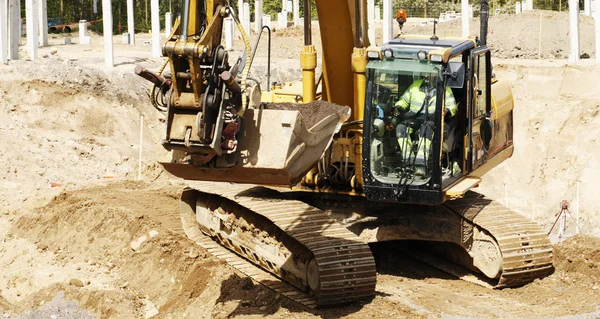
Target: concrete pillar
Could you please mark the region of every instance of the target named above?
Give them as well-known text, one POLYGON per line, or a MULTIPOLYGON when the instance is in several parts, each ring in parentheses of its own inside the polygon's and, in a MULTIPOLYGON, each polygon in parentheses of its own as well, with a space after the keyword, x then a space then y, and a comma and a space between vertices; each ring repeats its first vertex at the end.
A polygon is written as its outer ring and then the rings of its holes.
POLYGON ((8 55, 9 59, 14 60, 19 60, 19 47, 21 35, 21 17, 20 0, 9 0, 8 15, 8 55))
POLYGON ((249 3, 244 3, 243 6, 243 17, 242 24, 246 34, 250 35, 251 30, 250 29, 250 8, 249 3))
POLYGON ((380 6, 375 6, 374 11, 374 15, 375 13, 374 17, 375 21, 379 22, 380 20, 381 22, 381 10, 380 6))
POLYGON ((578 24, 579 14, 579 4, 578 0, 568 0, 569 10, 569 27, 570 47, 571 49, 569 57, 569 62, 577 62, 580 56, 579 47, 579 28, 578 24))
POLYGON ((41 47, 49 45, 48 44, 48 32, 47 9, 47 0, 38 0, 39 6, 38 10, 39 9, 38 13, 39 17, 39 44, 41 47))
POLYGON ((287 0, 282 0, 282 12, 284 11, 288 12, 286 11, 290 11, 287 8, 287 0))
POLYGON ((299 9, 299 0, 293 0, 293 18, 294 26, 297 26, 301 24, 300 22, 299 9))
POLYGON ((255 29, 257 33, 260 33, 263 25, 262 21, 263 19, 263 0, 255 0, 255 29))
POLYGON ((518 2, 518 0, 515 4, 515 12, 516 14, 520 14, 521 12, 521 2, 518 2))
POLYGON ((466 38, 467 37, 468 37, 470 32, 469 25, 470 20, 469 9, 469 1, 467 0, 461 0, 461 10, 462 30, 462 37, 466 38))
POLYGON ((111 0, 102 0, 103 27, 104 48, 105 60, 105 66, 113 68, 114 66, 113 42, 112 25, 113 25, 112 12, 111 8, 112 8, 111 0))
POLYGON ((474 18, 474 14, 473 5, 469 5, 469 18, 472 19, 474 18))
POLYGON ((8 60, 8 11, 7 13, 8 5, 8 0, 0 0, 0 63, 6 64, 8 60))
POLYGON ((383 43, 387 43, 388 42, 392 39, 393 35, 392 14, 392 0, 383 0, 383 43))
POLYGON ((263 15, 262 21, 262 25, 265 26, 269 26, 267 27, 271 28, 271 16, 269 15, 265 15, 264 17, 263 15))
POLYGON ((367 0, 367 22, 368 34, 369 42, 371 46, 375 46, 376 42, 375 35, 375 4, 375 0, 367 0))
POLYGON ((287 28, 287 12, 285 11, 278 13, 278 29, 283 29, 287 28))
POLYGON ((97 0, 93 0, 93 13, 96 14, 98 13, 97 6, 97 0))
POLYGON ((600 0, 595 0, 594 6, 595 18, 595 47, 596 60, 600 65, 600 0))
POLYGON ((233 49, 234 29, 234 23, 233 18, 229 17, 228 17, 224 19, 224 23, 225 43, 225 49, 229 51, 233 49))
POLYGON ((37 59, 38 47, 38 12, 38 5, 37 0, 26 0, 26 25, 27 49, 28 55, 32 61, 33 60, 37 59))
POLYGON ((133 0, 127 0, 127 11, 128 29, 128 33, 130 38, 129 40, 129 44, 131 45, 135 45, 135 39, 134 8, 134 4, 133 0))
POLYGON ((85 20, 80 20, 79 23, 79 39, 80 43, 84 41, 84 39, 87 35, 87 21, 85 20))
POLYGON ((520 12, 524 12, 528 10, 527 3, 527 1, 526 0, 522 0, 521 3, 521 9, 522 11, 520 12))
POLYGON ((584 14, 587 16, 591 16, 591 0, 584 0, 584 14))
POLYGON ((172 25, 173 27, 172 20, 172 13, 170 12, 166 12, 165 15, 165 38, 169 38, 169 37, 172 32, 172 25))
POLYGON ((527 2, 527 10, 533 10, 533 0, 526 0, 527 2))
POLYGON ((160 19, 159 0, 151 0, 151 13, 152 35, 152 53, 153 57, 161 57, 162 55, 161 49, 160 30, 161 28, 160 23, 160 19))
POLYGON ((243 20, 243 0, 239 0, 237 1, 238 5, 238 18, 241 23, 243 20))

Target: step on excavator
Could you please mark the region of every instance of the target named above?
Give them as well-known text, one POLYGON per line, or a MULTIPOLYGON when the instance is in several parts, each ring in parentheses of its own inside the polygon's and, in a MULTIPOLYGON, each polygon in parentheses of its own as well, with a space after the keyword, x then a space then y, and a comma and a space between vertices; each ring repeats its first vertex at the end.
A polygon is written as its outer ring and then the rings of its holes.
POLYGON ((235 10, 227 0, 182 0, 182 14, 161 50, 167 61, 157 74, 137 66, 136 73, 153 82, 151 101, 166 116, 166 130, 162 144, 170 156, 160 164, 171 174, 187 182, 181 198, 181 218, 186 234, 194 241, 258 281, 309 307, 333 306, 370 298, 375 295, 376 265, 369 243, 402 240, 425 242, 444 257, 486 278, 493 288, 523 285, 552 273, 552 248, 546 234, 536 223, 472 190, 480 184, 483 175, 513 155, 513 97, 509 86, 493 76, 490 50, 486 45, 488 4, 481 0, 481 35, 464 38, 443 38, 436 36, 434 22, 432 37, 402 34, 377 47, 367 36, 366 0, 314 0, 319 21, 311 21, 311 1, 304 0, 304 46, 300 54, 301 82, 269 84, 263 91, 258 81, 249 76, 258 39, 254 50, 235 10), (228 17, 237 27, 246 48, 240 58, 232 59, 221 43, 224 23, 228 17), (321 74, 316 80, 317 52, 312 42, 311 23, 318 23, 322 44, 321 74))

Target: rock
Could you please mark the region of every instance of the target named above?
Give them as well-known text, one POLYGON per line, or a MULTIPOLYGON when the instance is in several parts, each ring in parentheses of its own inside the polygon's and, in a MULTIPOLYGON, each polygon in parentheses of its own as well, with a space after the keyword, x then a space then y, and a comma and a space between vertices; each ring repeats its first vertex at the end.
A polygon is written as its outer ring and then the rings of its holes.
POLYGON ((58 318, 57 315, 54 314, 49 317, 52 319, 57 319, 58 318))
POLYGON ((150 238, 153 238, 159 235, 159 232, 155 230, 150 230, 149 233, 150 238))
POLYGON ((106 265, 109 270, 111 270, 115 268, 116 266, 114 263, 110 262, 108 263, 106 264, 108 265, 106 265))
POLYGON ((46 54, 43 54, 42 57, 43 58, 47 58, 50 57, 46 54))
POLYGON ((581 59, 589 59, 590 57, 590 55, 586 53, 582 53, 580 56, 581 59))
POLYGON ((241 306, 246 307, 248 307, 252 304, 248 301, 242 301, 241 304, 241 306))
POLYGON ((592 288, 592 290, 597 290, 600 288, 596 285, 595 284, 592 288))
POLYGON ((76 270, 81 270, 81 268, 82 267, 78 266, 77 265, 76 270))
POLYGON ((149 300, 146 299, 145 302, 145 317, 146 319, 151 318, 157 315, 159 312, 155 305, 149 300))
POLYGON ((147 240, 147 236, 145 235, 143 235, 137 239, 132 241, 130 245, 133 251, 138 251, 143 243, 147 240))
POLYGON ((250 290, 254 288, 254 284, 250 278, 246 277, 243 280, 242 285, 242 289, 246 290, 250 290))
POLYGON ((48 245, 43 243, 38 243, 37 246, 38 249, 44 251, 48 249, 48 245))
POLYGON ((124 282, 124 283, 120 285, 120 288, 124 289, 128 287, 129 283, 128 282, 124 282))
POLYGON ((258 309, 261 311, 266 311, 267 307, 266 306, 262 306, 258 309))
POLYGON ((50 52, 52 55, 56 55, 58 53, 58 49, 57 48, 53 48, 50 52))
POLYGON ((69 285, 77 287, 83 287, 84 285, 84 284, 81 280, 77 279, 72 279, 69 281, 69 285))
POLYGON ((188 256, 193 259, 195 259, 199 257, 199 256, 198 252, 193 249, 193 247, 191 247, 188 256))

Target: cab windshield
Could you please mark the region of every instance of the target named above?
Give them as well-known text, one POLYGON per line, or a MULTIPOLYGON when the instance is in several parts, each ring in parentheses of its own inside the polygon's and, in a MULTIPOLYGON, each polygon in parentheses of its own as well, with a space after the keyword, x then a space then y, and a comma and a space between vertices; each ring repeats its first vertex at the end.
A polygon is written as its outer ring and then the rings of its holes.
POLYGON ((370 78, 370 101, 367 105, 370 109, 371 118, 366 120, 371 121, 371 145, 370 164, 372 174, 379 182, 412 185, 424 185, 431 179, 434 164, 432 142, 436 124, 434 119, 437 106, 437 98, 444 98, 443 94, 438 94, 438 84, 441 74, 441 65, 433 64, 416 60, 397 60, 371 61, 368 66, 370 78))

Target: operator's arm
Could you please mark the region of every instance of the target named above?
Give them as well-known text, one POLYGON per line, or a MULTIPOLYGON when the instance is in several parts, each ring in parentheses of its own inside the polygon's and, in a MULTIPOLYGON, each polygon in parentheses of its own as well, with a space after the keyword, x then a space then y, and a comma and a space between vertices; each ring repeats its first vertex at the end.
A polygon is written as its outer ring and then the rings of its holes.
POLYGON ((403 94, 400 99, 396 102, 395 107, 395 108, 399 109, 403 112, 405 112, 410 105, 412 95, 411 92, 414 85, 414 82, 403 94))
POLYGON ((457 112, 457 104, 453 94, 451 88, 447 87, 446 89, 445 100, 445 108, 446 112, 449 112, 451 117, 455 116, 457 112))

